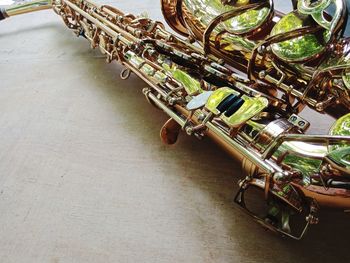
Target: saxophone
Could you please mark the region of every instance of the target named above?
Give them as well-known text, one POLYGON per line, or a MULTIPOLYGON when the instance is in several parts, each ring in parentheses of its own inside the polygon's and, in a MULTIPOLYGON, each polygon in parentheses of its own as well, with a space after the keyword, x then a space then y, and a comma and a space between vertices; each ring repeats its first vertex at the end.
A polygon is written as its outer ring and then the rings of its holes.
POLYGON ((345 0, 304 0, 292 1, 293 11, 287 14, 275 10, 273 0, 161 0, 162 10, 166 22, 177 34, 171 32, 160 22, 152 20, 143 15, 137 16, 126 14, 112 6, 94 3, 90 0, 36 0, 0 10, 0 20, 19 14, 51 8, 76 35, 87 39, 93 48, 99 48, 109 62, 116 61, 124 66, 119 76, 126 80, 133 72, 148 84, 142 91, 149 103, 165 112, 170 118, 160 130, 161 140, 167 144, 175 144, 180 132, 199 138, 208 136, 242 164, 246 176, 238 182, 239 190, 234 199, 235 203, 266 228, 275 232, 298 240, 303 237, 310 225, 319 223, 318 214, 319 208, 334 208, 347 211, 350 207, 350 40, 345 37, 347 10, 345 0), (327 134, 311 134, 307 132, 312 124, 301 115, 305 107, 334 118, 334 123, 327 134))

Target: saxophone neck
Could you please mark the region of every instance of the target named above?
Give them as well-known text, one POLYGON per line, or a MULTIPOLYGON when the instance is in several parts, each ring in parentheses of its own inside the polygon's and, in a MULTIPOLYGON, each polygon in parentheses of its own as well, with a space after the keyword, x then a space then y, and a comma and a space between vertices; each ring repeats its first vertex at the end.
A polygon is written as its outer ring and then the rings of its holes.
POLYGON ((0 9, 0 20, 2 20, 9 17, 18 15, 23 14, 39 11, 49 9, 53 8, 52 7, 52 0, 36 0, 34 1, 21 1, 20 3, 16 3, 8 6, 4 8, 0 9))

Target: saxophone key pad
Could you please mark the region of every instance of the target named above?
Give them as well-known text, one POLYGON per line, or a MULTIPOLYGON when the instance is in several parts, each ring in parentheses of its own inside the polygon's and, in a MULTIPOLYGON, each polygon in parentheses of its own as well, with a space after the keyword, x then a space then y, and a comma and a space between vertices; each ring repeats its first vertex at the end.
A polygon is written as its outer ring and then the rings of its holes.
POLYGON ((201 108, 206 104, 210 96, 212 95, 213 91, 206 91, 192 98, 187 105, 186 108, 191 111, 194 110, 201 108))

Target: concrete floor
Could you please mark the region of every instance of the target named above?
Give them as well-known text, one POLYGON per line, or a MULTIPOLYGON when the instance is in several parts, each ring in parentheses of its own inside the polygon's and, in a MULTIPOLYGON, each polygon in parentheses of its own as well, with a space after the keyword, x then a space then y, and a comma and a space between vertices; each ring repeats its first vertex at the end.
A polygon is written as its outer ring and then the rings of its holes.
MULTIPOLYGON (((87 42, 82 38, 78 39, 64 26, 59 17, 49 10, 6 20, 0 24, 0 231, 0 262, 230 262, 350 262, 348 245, 350 234, 348 214, 324 213, 318 226, 312 228, 304 240, 297 242, 282 238, 264 230, 236 207, 232 202, 237 181, 241 176, 239 165, 233 161, 220 149, 208 140, 200 141, 183 135, 176 146, 163 146, 159 139, 158 132, 166 118, 164 114, 147 104, 140 90, 146 85, 133 75, 127 82, 118 78, 121 67, 115 64, 106 64, 98 52, 90 50, 87 42)), ((147 9, 151 17, 162 19, 158 0, 139 1, 133 6, 125 0, 113 4, 122 9, 138 13, 147 9)))

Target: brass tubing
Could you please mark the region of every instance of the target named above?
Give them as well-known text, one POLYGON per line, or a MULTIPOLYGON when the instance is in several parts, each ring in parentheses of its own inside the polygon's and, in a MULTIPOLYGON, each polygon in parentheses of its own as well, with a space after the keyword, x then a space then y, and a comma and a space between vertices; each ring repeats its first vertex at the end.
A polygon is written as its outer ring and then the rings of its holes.
POLYGON ((157 84, 156 84, 146 77, 138 70, 133 66, 129 64, 125 64, 124 62, 124 66, 125 66, 133 72, 133 73, 139 77, 155 90, 157 92, 165 99, 167 96, 167 94, 158 87, 157 84))
MULTIPOLYGON (((242 162, 246 158, 259 168, 258 169, 271 175, 277 172, 282 172, 281 168, 277 168, 262 159, 259 155, 255 155, 245 147, 236 142, 211 123, 207 123, 206 125, 208 129, 206 133, 211 139, 217 143, 234 158, 242 162)), ((317 201, 318 204, 322 206, 340 209, 350 209, 350 197, 345 196, 349 191, 345 190, 344 194, 342 197, 336 189, 332 194, 320 187, 315 187, 318 189, 310 189, 303 187, 298 184, 292 183, 292 184, 305 194, 305 196, 312 198, 317 201)), ((161 109, 183 127, 186 123, 184 119, 180 117, 172 110, 161 102, 157 97, 150 93, 146 95, 161 109)), ((174 105, 176 110, 185 116, 189 116, 189 112, 180 105, 174 105)), ((196 124, 200 124, 194 114, 192 121, 196 124)), ((317 139, 321 140, 330 137, 328 136, 319 136, 317 139)))
POLYGON ((350 136, 346 136, 324 135, 316 135, 296 134, 283 134, 275 138, 275 140, 265 151, 263 155, 264 158, 268 158, 273 154, 275 149, 276 149, 284 142, 297 141, 301 142, 320 143, 324 143, 327 145, 331 142, 335 142, 339 143, 344 142, 350 142, 350 136))
POLYGON ((350 195, 349 190, 345 190, 344 195, 340 194, 341 189, 338 189, 332 188, 333 192, 334 193, 330 193, 331 188, 328 188, 326 191, 323 186, 321 187, 317 187, 313 186, 309 188, 310 187, 303 187, 298 184, 296 184, 292 182, 293 186, 294 186, 301 191, 304 195, 317 201, 318 204, 324 207, 336 209, 345 210, 350 209, 350 195))
MULTIPOLYGON (((208 126, 209 129, 206 134, 212 139, 216 142, 226 151, 233 157, 239 161, 243 161, 243 160, 245 156, 237 151, 232 147, 232 143, 231 142, 230 144, 228 140, 224 140, 219 136, 220 132, 217 130, 210 130, 214 127, 209 128, 208 126)), ((176 113, 167 106, 154 95, 150 92, 146 94, 145 95, 170 117, 176 121, 177 123, 183 127, 186 123, 186 119, 182 118, 176 113)), ((181 106, 179 105, 175 105, 174 107, 177 111, 185 116, 189 116, 189 112, 181 106)), ((199 123, 196 117, 194 116, 191 119, 197 126, 199 123)), ((269 167, 266 170, 273 172, 274 170, 269 167)))
POLYGON ((186 120, 185 120, 179 116, 174 112, 167 106, 158 99, 157 98, 155 95, 150 92, 149 92, 145 94, 148 98, 154 102, 156 106, 157 106, 164 111, 167 115, 173 119, 182 127, 186 124, 186 120))
MULTIPOLYGON (((208 129, 206 133, 208 136, 216 142, 232 156, 237 160, 242 161, 247 158, 252 162, 258 167, 265 172, 272 175, 276 172, 282 172, 281 168, 277 169, 269 164, 264 160, 259 155, 240 144, 223 132, 220 129, 210 122, 206 122, 206 126, 208 129)), ((176 110, 188 117, 190 113, 180 105, 175 105, 176 110)), ((196 125, 200 124, 195 113, 192 118, 192 120, 196 125)))
POLYGON ((50 9, 53 7, 50 5, 45 6, 29 7, 25 9, 11 10, 6 10, 6 12, 9 17, 17 15, 29 13, 44 10, 50 9))
POLYGON ((0 9, 0 20, 8 17, 29 13, 44 10, 51 9, 52 7, 52 1, 50 0, 38 0, 36 1, 28 2, 20 4, 11 5, 4 8, 5 9, 0 9))
MULTIPOLYGON (((317 101, 311 98, 307 97, 304 98, 303 93, 297 90, 290 87, 283 83, 281 83, 278 87, 284 91, 285 92, 289 94, 289 93, 296 97, 300 99, 303 98, 303 100, 304 101, 309 105, 312 107, 316 107, 317 103, 317 101)), ((278 80, 269 75, 267 75, 264 77, 268 82, 273 83, 278 83, 278 80)))
POLYGON ((132 41, 135 42, 138 40, 132 35, 126 31, 117 26, 111 22, 107 20, 98 14, 96 13, 92 13, 91 15, 98 19, 100 21, 108 25, 109 26, 114 30, 119 33, 123 34, 123 36, 127 38, 127 39, 132 41))
POLYGON ((61 1, 65 3, 75 11, 83 16, 89 20, 106 33, 115 38, 116 39, 118 39, 120 35, 108 27, 92 16, 86 12, 81 9, 77 6, 71 2, 67 0, 63 0, 61 1))
MULTIPOLYGON (((209 126, 206 134, 223 148, 232 156, 239 161, 241 161, 245 158, 244 154, 241 154, 232 147, 233 143, 231 143, 232 139, 227 140, 223 140, 220 136, 221 132, 217 129, 213 129, 214 126, 209 126)), ((172 110, 167 106, 153 94, 149 92, 145 94, 145 95, 170 117, 176 121, 179 125, 183 127, 186 123, 185 119, 180 117, 177 113, 172 110)), ((180 113, 187 117, 191 113, 179 105, 175 105, 174 108, 180 113)), ((196 125, 200 124, 194 114, 191 119, 196 125)), ((270 167, 267 167, 266 170, 274 173, 274 169, 270 167)), ((241 148, 242 147, 236 147, 241 148)))

